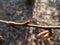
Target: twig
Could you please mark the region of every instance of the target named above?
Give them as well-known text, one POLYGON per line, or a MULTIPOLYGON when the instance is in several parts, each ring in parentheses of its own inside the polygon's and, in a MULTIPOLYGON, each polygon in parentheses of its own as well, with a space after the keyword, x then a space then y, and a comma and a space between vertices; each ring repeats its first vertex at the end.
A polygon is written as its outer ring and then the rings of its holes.
MULTIPOLYGON (((32 24, 28 24, 25 26, 34 27, 45 29, 60 29, 60 26, 43 26, 32 24)), ((19 23, 11 21, 0 20, 0 22, 12 25, 22 26, 26 23, 22 22, 24 23, 19 23)))
POLYGON ((60 26, 43 26, 31 24, 27 24, 29 25, 27 26, 34 27, 45 29, 60 29, 60 26))
POLYGON ((0 42, 3 42, 7 41, 4 37, 0 35, 0 42))

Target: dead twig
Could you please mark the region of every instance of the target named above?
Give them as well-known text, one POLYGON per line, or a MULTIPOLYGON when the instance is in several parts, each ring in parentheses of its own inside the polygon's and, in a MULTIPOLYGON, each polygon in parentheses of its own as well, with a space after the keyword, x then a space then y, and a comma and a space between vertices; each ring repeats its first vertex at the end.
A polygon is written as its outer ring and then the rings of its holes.
POLYGON ((35 27, 45 29, 50 29, 48 28, 53 29, 60 29, 60 26, 43 26, 32 24, 28 24, 31 22, 29 20, 25 22, 21 23, 19 23, 11 21, 0 20, 0 22, 1 22, 12 25, 22 26, 25 25, 23 26, 35 27))
POLYGON ((4 42, 7 41, 3 36, 0 36, 0 42, 4 42))

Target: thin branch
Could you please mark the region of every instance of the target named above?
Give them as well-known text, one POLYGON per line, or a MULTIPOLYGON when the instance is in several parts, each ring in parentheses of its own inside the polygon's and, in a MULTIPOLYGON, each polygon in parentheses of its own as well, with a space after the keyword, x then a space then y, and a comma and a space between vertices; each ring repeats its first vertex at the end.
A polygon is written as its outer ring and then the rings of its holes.
POLYGON ((27 26, 34 27, 45 29, 60 29, 60 26, 43 26, 31 24, 27 24, 29 25, 27 26))
POLYGON ((11 21, 0 20, 0 22, 6 23, 9 24, 19 25, 23 25, 25 23, 19 23, 11 21))
MULTIPOLYGON (((34 27, 45 29, 50 29, 48 28, 53 29, 60 29, 60 26, 43 26, 32 24, 28 24, 25 26, 34 27)), ((22 26, 26 23, 22 22, 24 23, 19 23, 11 21, 0 20, 0 22, 12 25, 22 26)))

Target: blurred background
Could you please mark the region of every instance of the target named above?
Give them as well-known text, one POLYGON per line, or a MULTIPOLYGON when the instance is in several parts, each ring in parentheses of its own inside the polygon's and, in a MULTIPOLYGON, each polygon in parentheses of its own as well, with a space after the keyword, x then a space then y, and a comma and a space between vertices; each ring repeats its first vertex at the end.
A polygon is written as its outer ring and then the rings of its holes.
MULTIPOLYGON (((32 24, 42 25, 40 26, 44 25, 42 26, 60 26, 60 0, 0 0, 0 20, 13 21, 21 23, 26 21, 30 19, 34 19, 33 20, 32 24)), ((0 35, 1 35, 7 40, 6 44, 4 41, 2 45, 33 45, 31 39, 30 40, 31 36, 34 36, 40 32, 43 31, 42 29, 38 28, 29 27, 17 26, 18 29, 16 29, 10 25, 0 22, 0 35), (30 41, 27 41, 28 40, 30 41)), ((60 30, 58 29, 53 29, 54 33, 54 36, 52 38, 52 45, 60 45, 60 30)), ((38 45, 43 45, 41 44, 35 44, 38 45)), ((44 45, 47 45, 48 41, 47 43, 44 45)))

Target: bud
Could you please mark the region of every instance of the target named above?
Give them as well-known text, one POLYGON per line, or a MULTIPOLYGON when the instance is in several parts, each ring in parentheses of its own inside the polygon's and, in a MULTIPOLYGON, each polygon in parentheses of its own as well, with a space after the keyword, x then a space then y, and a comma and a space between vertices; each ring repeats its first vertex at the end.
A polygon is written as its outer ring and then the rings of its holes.
POLYGON ((30 19, 29 22, 32 22, 32 19, 30 19))

